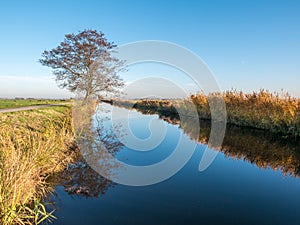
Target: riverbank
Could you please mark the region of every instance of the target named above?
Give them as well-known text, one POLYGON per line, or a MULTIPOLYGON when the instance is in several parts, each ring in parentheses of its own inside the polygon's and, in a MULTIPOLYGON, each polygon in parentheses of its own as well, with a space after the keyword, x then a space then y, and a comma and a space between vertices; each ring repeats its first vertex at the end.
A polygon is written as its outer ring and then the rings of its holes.
POLYGON ((189 99, 185 100, 140 100, 136 101, 132 100, 120 101, 115 102, 115 104, 125 107, 148 110, 149 112, 156 113, 165 116, 178 116, 176 109, 181 109, 188 113, 187 104, 192 102, 197 108, 199 119, 205 119, 210 120, 211 118, 209 103, 209 98, 223 98, 226 104, 227 116, 227 123, 236 125, 242 127, 248 127, 270 131, 278 134, 282 136, 296 137, 300 137, 300 99, 291 97, 287 94, 281 94, 271 93, 262 89, 260 92, 254 92, 250 94, 246 94, 242 92, 234 91, 228 91, 221 94, 214 94, 207 96, 203 94, 192 95, 189 99))
POLYGON ((21 224, 38 224, 44 220, 53 218, 51 212, 46 212, 43 198, 50 193, 53 189, 52 185, 47 181, 48 177, 65 169, 73 159, 73 149, 74 140, 71 110, 71 106, 55 106, 55 107, 40 109, 37 110, 0 114, 0 220, 2 225, 21 224))

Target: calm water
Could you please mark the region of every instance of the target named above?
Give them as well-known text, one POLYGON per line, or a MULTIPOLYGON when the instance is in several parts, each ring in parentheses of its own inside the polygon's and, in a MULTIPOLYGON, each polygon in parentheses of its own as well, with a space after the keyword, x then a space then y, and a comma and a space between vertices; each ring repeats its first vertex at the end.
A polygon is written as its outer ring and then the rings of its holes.
MULTIPOLYGON (((189 141, 197 143, 196 149, 190 160, 176 175, 165 181, 154 185, 141 187, 133 187, 116 184, 102 177, 96 173, 82 161, 70 167, 69 171, 65 174, 56 189, 56 194, 51 198, 55 203, 57 221, 56 219, 53 224, 69 225, 124 224, 150 224, 208 224, 257 224, 300 225, 300 219, 300 155, 299 144, 275 137, 270 134, 261 131, 241 129, 236 127, 228 127, 222 148, 211 166, 201 173, 198 169, 199 163, 205 149, 210 130, 207 122, 202 121, 200 135, 188 129, 189 124, 179 124, 178 119, 161 118, 157 115, 148 115, 125 109, 121 109, 125 115, 130 114, 130 127, 135 135, 141 139, 149 137, 151 133, 149 122, 156 123, 165 127, 166 133, 161 143, 152 150, 147 152, 137 152, 117 142, 112 147, 116 158, 133 165, 149 165, 160 161, 168 157, 176 146, 181 135, 188 137, 189 141)), ((103 122, 103 127, 111 129, 111 120, 103 122)), ((104 118, 106 114, 102 112, 97 116, 104 118)), ((111 106, 103 105, 107 111, 111 106)), ((115 141, 113 134, 110 141, 115 141)), ((126 118, 118 117, 116 121, 126 118)), ((118 131, 122 133, 121 126, 118 131)))

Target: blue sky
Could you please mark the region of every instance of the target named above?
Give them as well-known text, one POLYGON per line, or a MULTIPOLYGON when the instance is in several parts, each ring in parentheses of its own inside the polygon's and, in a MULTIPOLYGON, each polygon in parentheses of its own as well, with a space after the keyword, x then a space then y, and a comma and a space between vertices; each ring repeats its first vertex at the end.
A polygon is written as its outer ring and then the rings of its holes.
MULTIPOLYGON (((277 91, 283 89, 295 96, 300 96, 299 80, 300 74, 299 64, 300 60, 300 1, 190 1, 90 1, 60 1, 2 1, 0 9, 0 25, 1 29, 0 42, 0 97, 14 97, 18 96, 33 97, 69 97, 68 93, 57 88, 52 74, 49 68, 41 66, 38 61, 43 50, 56 47, 63 39, 65 34, 91 28, 103 31, 109 40, 121 45, 131 42, 145 40, 162 40, 176 43, 189 49, 201 57, 213 72, 219 85, 222 90, 234 88, 248 92, 262 88, 277 91)), ((143 75, 143 68, 124 74, 124 79, 129 83, 143 75)), ((154 75, 159 74, 159 70, 150 72, 154 75)))

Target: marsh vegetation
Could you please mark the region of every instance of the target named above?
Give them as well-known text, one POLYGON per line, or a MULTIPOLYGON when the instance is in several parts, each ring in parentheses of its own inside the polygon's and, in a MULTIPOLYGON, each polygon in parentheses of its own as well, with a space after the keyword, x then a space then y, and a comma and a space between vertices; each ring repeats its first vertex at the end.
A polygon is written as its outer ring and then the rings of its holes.
MULTIPOLYGON (((211 120, 210 99, 221 98, 225 100, 227 115, 227 123, 236 125, 242 127, 248 127, 271 131, 271 132, 280 134, 283 136, 300 136, 300 99, 292 97, 286 93, 274 93, 264 90, 248 94, 241 91, 230 90, 223 93, 216 93, 208 95, 200 93, 195 95, 191 95, 189 99, 183 100, 129 100, 117 101, 116 104, 125 107, 131 107, 159 113, 166 116, 178 114, 177 110, 185 111, 187 115, 190 111, 186 106, 191 105, 188 103, 192 102, 198 112, 199 119, 204 119, 211 120)), ((218 111, 218 107, 217 104, 214 110, 218 111)))

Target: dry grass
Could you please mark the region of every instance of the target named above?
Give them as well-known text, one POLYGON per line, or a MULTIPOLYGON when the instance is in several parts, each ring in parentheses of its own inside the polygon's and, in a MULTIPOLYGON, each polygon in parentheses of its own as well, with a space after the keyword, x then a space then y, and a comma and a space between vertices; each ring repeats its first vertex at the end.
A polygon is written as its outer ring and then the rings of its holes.
MULTIPOLYGON (((228 122, 240 126, 245 126, 267 130, 277 133, 294 136, 300 136, 300 100, 296 98, 293 98, 289 95, 285 93, 282 94, 274 93, 264 90, 259 91, 258 93, 254 92, 250 94, 246 94, 242 92, 232 90, 226 92, 221 95, 225 101, 227 110, 228 122)), ((191 99, 196 106, 200 117, 206 119, 210 119, 210 112, 208 104, 208 97, 202 94, 192 95, 191 99)))
MULTIPOLYGON (((225 101, 227 113, 227 123, 245 127, 251 127, 270 131, 284 135, 293 136, 300 136, 300 99, 291 97, 291 96, 285 93, 282 94, 274 93, 264 90, 248 94, 238 91, 232 90, 219 94, 220 93, 215 93, 208 96, 200 93, 192 96, 187 100, 140 100, 136 101, 132 100, 116 101, 115 104, 123 107, 130 108, 140 109, 145 112, 148 110, 148 113, 158 113, 165 116, 176 115, 178 109, 185 114, 189 114, 189 106, 188 102, 193 102, 197 109, 200 119, 211 119, 211 112, 209 102, 219 102, 217 101, 210 101, 210 99, 214 100, 221 97, 225 101)), ((215 104, 214 113, 221 113, 222 106, 218 110, 218 105, 215 104)))
POLYGON ((0 220, 2 225, 19 224, 37 224, 44 220, 52 217, 51 213, 47 213, 44 206, 41 202, 43 198, 52 191, 52 187, 47 182, 47 176, 64 169, 67 164, 72 160, 72 156, 70 152, 69 148, 73 141, 73 130, 71 121, 70 108, 62 107, 6 114, 0 114, 0 220))

